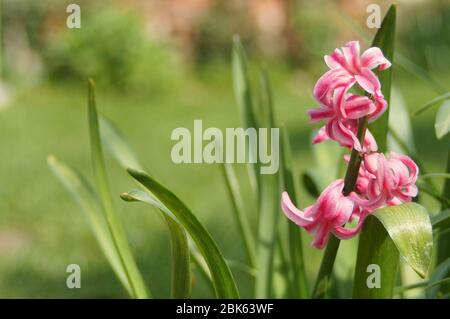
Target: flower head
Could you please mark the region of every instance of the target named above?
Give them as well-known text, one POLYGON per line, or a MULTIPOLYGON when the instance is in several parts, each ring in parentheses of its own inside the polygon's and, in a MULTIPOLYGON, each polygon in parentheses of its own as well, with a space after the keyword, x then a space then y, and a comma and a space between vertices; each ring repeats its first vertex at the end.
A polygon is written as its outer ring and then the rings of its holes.
POLYGON ((342 193, 344 181, 340 179, 330 184, 322 193, 315 204, 304 209, 304 212, 297 209, 290 199, 288 193, 283 191, 281 203, 282 208, 286 216, 292 221, 315 236, 312 245, 321 249, 327 244, 330 234, 332 233, 339 238, 346 239, 353 237, 359 232, 363 223, 366 213, 348 197, 345 197, 342 193), (355 218, 359 219, 356 227, 351 229, 345 228, 345 224, 353 220, 355 218))
POLYGON ((378 208, 388 205, 397 205, 406 202, 410 202, 413 197, 417 196, 418 190, 415 184, 418 176, 418 167, 412 159, 405 155, 402 155, 392 152, 388 158, 384 154, 376 153, 365 155, 363 164, 360 168, 357 187, 357 192, 353 192, 350 196, 358 205, 369 211, 373 211, 378 208))

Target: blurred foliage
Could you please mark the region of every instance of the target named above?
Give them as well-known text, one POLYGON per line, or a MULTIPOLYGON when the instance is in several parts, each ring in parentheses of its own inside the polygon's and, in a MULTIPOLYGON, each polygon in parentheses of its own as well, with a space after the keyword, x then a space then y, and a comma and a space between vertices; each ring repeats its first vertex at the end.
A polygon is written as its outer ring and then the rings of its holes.
POLYGON ((52 80, 68 79, 82 81, 89 77, 95 78, 99 83, 123 90, 150 92, 158 92, 177 84, 179 78, 182 74, 182 69, 174 52, 168 47, 152 42, 143 31, 143 27, 137 17, 131 13, 112 6, 99 8, 93 7, 87 12, 83 10, 82 29, 67 29, 48 40, 43 50, 43 56, 52 80))

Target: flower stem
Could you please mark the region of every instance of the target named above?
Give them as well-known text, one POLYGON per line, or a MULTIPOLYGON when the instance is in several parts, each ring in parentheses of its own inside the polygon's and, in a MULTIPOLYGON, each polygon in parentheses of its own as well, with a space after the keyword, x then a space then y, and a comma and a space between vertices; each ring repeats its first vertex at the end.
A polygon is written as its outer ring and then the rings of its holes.
MULTIPOLYGON (((341 240, 334 236, 331 236, 324 253, 319 272, 312 294, 312 298, 316 298, 320 299, 324 298, 332 272, 337 253, 341 240)), ((343 193, 346 197, 354 190, 358 174, 362 159, 362 155, 357 150, 353 149, 351 155, 345 176, 344 183, 343 193)), ((365 135, 368 125, 368 119, 367 116, 360 119, 358 127, 357 137, 362 146, 363 144, 365 135)))
MULTIPOLYGON (((357 150, 353 149, 351 155, 344 181, 343 195, 348 196, 354 189, 358 175, 362 159, 362 156, 357 150)), ((368 121, 367 116, 361 119, 359 123, 357 135, 359 142, 363 145, 365 135, 368 125, 368 121)))

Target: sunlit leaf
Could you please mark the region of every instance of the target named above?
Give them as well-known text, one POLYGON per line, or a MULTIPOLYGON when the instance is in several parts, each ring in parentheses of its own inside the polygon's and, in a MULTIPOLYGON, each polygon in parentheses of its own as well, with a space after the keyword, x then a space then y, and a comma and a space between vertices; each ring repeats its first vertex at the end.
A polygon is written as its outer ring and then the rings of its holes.
POLYGON ((410 265, 413 270, 423 278, 426 277, 429 266, 430 266, 433 243, 432 234, 432 228, 428 212, 424 207, 415 203, 407 203, 401 205, 385 207, 378 210, 373 214, 383 225, 399 251, 401 257, 410 265))
POLYGON ((100 133, 102 142, 107 148, 107 149, 119 163, 123 168, 132 168, 140 170, 142 169, 141 165, 138 160, 135 154, 126 138, 120 130, 109 120, 103 116, 99 116, 100 126, 100 133))
MULTIPOLYGON (((188 298, 191 296, 191 280, 190 255, 187 236, 185 230, 175 221, 165 214, 160 212, 162 218, 165 222, 169 231, 172 255, 171 297, 179 299, 188 298)), ((138 169, 142 169, 140 164, 129 143, 121 131, 110 121, 103 117, 100 117, 100 132, 103 144, 107 146, 108 151, 112 154, 114 159, 125 169, 129 168, 138 169)))
POLYGON ((136 298, 148 298, 148 293, 141 275, 133 257, 125 232, 114 208, 109 188, 106 171, 104 164, 102 146, 100 138, 99 127, 94 90, 94 82, 90 79, 88 87, 88 102, 89 124, 93 169, 97 188, 105 215, 108 227, 112 237, 115 249, 116 249, 125 270, 129 282, 136 298))
POLYGON ((445 101, 441 106, 438 111, 436 115, 435 125, 435 129, 436 135, 438 139, 442 139, 450 130, 450 101, 445 101))
POLYGON ((232 274, 216 244, 204 227, 180 199, 167 189, 145 173, 130 169, 128 170, 130 175, 150 191, 152 195, 146 192, 137 190, 129 193, 123 194, 122 199, 130 201, 139 201, 144 202, 156 207, 183 226, 195 243, 208 265, 218 298, 238 298, 239 294, 232 274))

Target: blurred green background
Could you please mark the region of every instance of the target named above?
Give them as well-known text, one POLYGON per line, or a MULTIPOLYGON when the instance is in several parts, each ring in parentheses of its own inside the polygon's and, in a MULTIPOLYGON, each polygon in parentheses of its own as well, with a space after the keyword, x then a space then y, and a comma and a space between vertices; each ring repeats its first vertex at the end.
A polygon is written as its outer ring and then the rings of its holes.
MULTIPOLYGON (((51 153, 91 177, 86 105, 86 79, 91 76, 97 81, 98 108, 125 132, 148 171, 185 201, 212 234, 227 259, 245 261, 245 256, 234 221, 219 166, 203 164, 174 164, 170 157, 172 130, 178 127, 192 128, 194 119, 203 119, 203 127, 239 127, 239 118, 232 90, 230 63, 232 35, 239 33, 248 51, 255 81, 259 65, 266 65, 273 84, 277 119, 288 126, 298 174, 313 163, 310 143, 313 126, 308 123, 306 110, 315 105, 311 92, 315 82, 326 69, 322 56, 350 40, 359 39, 366 49, 363 34, 373 35, 375 30, 366 28, 367 4, 378 3, 384 12, 391 1, 232 0, 76 1, 81 7, 81 29, 68 29, 66 7, 75 1, 57 0, 2 0, 0 106, 0 298, 27 297, 127 297, 100 251, 80 210, 47 168, 46 157, 51 153), (66 288, 66 265, 80 264, 82 272, 82 289, 66 288)), ((395 96, 392 102, 404 106, 411 112, 450 87, 450 6, 448 1, 398 0, 397 52, 428 73, 435 83, 420 78, 396 64, 394 75, 395 96)), ((130 178, 108 158, 109 177, 121 218, 127 230, 134 254, 147 283, 156 297, 169 297, 170 277, 170 250, 166 228, 157 215, 148 208, 121 202, 117 195, 134 187, 130 178)), ((431 110, 412 120, 416 150, 431 173, 444 170, 448 141, 436 141, 433 128, 435 111, 431 110)), ((353 266, 356 239, 345 242, 339 254, 336 268, 341 296, 348 296, 348 277, 353 266)), ((305 235, 306 263, 309 279, 314 280, 321 252, 309 247, 310 237, 305 235)), ((251 297, 252 279, 244 272, 234 270, 243 297, 251 297)), ((193 297, 206 297, 210 294, 202 280, 195 276, 193 297)), ((313 200, 301 187, 300 207, 308 206, 313 200)), ((431 200, 427 200, 431 212, 439 207, 431 200)), ((415 275, 406 273, 407 280, 418 281, 415 275)), ((248 192, 247 180, 242 178, 242 187, 248 192)))

